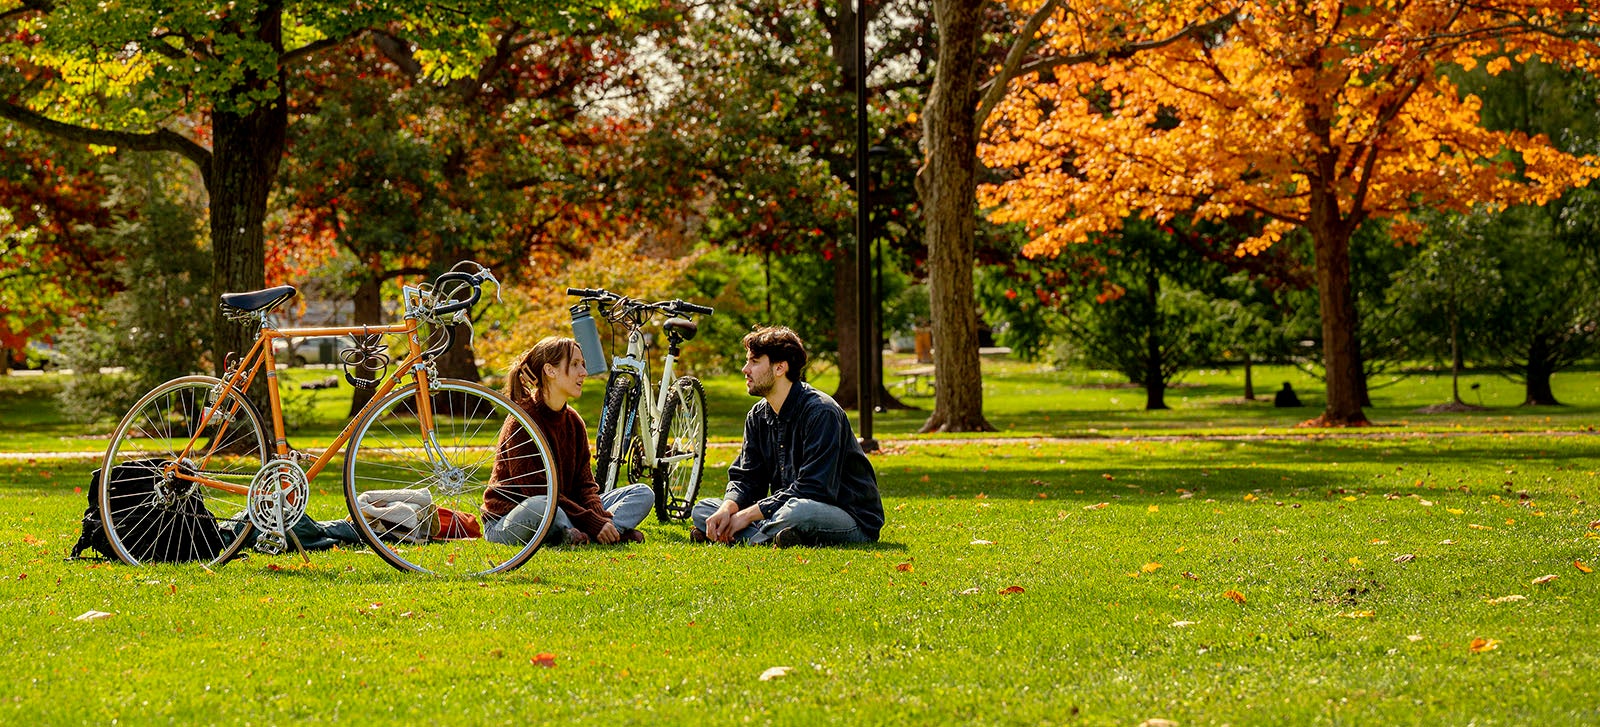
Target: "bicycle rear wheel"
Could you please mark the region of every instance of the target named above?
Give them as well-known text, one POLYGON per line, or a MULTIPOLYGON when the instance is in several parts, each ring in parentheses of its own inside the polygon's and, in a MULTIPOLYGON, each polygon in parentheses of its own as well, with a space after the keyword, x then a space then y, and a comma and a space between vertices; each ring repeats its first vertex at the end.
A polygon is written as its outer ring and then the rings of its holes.
POLYGON ((491 485, 539 494, 555 490, 557 482, 553 455, 545 437, 526 412, 502 394, 470 382, 445 379, 430 383, 434 427, 431 438, 420 420, 416 384, 397 389, 371 408, 357 425, 345 457, 345 488, 347 505, 360 535, 386 562, 401 570, 448 575, 472 576, 513 571, 535 553, 552 524, 556 508, 555 497, 544 497, 537 528, 529 541, 505 545, 485 539, 484 502, 491 485), (495 483, 492 477, 497 456, 517 459, 531 475, 519 482, 495 483), (520 442, 500 453, 499 441, 520 442))
POLYGON ((702 385, 697 379, 685 376, 678 379, 669 392, 665 407, 656 451, 660 461, 655 470, 654 484, 657 516, 662 523, 672 518, 684 519, 689 516, 703 475, 707 433, 705 397, 702 385))
POLYGON ((221 379, 205 376, 188 376, 165 382, 140 398, 115 428, 99 473, 98 501, 107 540, 117 558, 130 565, 158 562, 195 563, 207 568, 220 566, 236 554, 251 530, 246 497, 251 481, 268 459, 268 441, 259 414, 248 400, 231 391, 224 394, 221 379), (209 480, 211 485, 188 478, 209 480))

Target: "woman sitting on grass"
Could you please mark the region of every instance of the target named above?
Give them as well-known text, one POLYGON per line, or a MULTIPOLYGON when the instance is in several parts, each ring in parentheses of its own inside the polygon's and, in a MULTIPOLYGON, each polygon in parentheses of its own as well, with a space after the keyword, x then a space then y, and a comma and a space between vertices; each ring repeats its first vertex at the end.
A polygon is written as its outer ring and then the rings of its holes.
MULTIPOLYGON (((645 541, 637 527, 654 507, 654 494, 647 484, 631 484, 600 496, 590 462, 591 455, 585 422, 567 402, 580 397, 587 370, 579 344, 570 338, 546 337, 516 359, 508 373, 507 395, 525 410, 543 432, 553 453, 553 461, 547 464, 557 472, 558 484, 556 518, 544 543, 582 545, 595 541, 605 544, 645 541)), ((510 545, 526 544, 538 532, 548 497, 544 472, 537 459, 506 456, 528 444, 526 432, 508 419, 501 432, 491 482, 484 495, 484 536, 491 542, 510 545)))

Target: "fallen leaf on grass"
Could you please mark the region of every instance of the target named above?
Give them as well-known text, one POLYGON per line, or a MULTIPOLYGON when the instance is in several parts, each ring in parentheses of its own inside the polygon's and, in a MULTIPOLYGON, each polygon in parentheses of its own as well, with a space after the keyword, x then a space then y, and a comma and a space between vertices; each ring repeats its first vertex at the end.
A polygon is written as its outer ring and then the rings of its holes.
POLYGON ((1448 513, 1456 515, 1460 515, 1464 513, 1464 511, 1460 509, 1454 508, 1447 508, 1448 513))
POLYGON ((1179 723, 1171 720, 1156 718, 1151 718, 1140 723, 1139 727, 1178 727, 1179 723))
POLYGON ((1512 602, 1526 600, 1525 596, 1518 594, 1513 594, 1505 596, 1491 599, 1485 599, 1485 603, 1497 605, 1512 602))
POLYGON ((1494 528, 1490 526, 1486 526, 1479 524, 1472 523, 1474 524, 1468 524, 1468 528, 1479 530, 1493 530, 1494 528))
POLYGON ((900 563, 895 566, 895 570, 902 572, 911 572, 913 569, 912 563, 906 562, 904 563, 900 563))
POLYGON ((965 589, 958 594, 962 595, 976 595, 982 592, 980 588, 974 587, 973 588, 965 589))
POLYGON ((1425 637, 1416 634, 1412 634, 1407 636, 1408 641, 1414 642, 1423 641, 1425 637))
POLYGON ((1109 503, 1105 502, 1101 502, 1094 505, 1084 506, 1083 510, 1100 510, 1108 507, 1109 503))
POLYGON ((1171 627, 1178 628, 1182 628, 1193 625, 1197 622, 1189 621, 1175 621, 1170 624, 1171 627))
POLYGON ((1580 560, 1577 560, 1573 562, 1574 567, 1584 574, 1592 573, 1593 569, 1580 560))
POLYGON ((997 593, 1004 595, 1019 594, 1024 593, 1025 589, 1021 586, 1013 585, 1006 588, 998 590, 997 593))
POLYGON ((1354 611, 1341 613, 1340 616, 1347 618, 1372 618, 1376 615, 1374 611, 1368 610, 1363 611, 1354 611))
POLYGON ((1194 581, 1198 581, 1201 579, 1191 572, 1186 571, 1181 573, 1182 577, 1194 581))
POLYGON ((792 667, 788 666, 774 666, 763 671, 759 677, 759 681, 771 681, 771 680, 785 677, 792 671, 792 667))
POLYGON ((1246 600, 1245 596, 1240 592, 1233 590, 1229 590, 1222 594, 1226 597, 1231 599, 1237 603, 1244 604, 1246 600))
POLYGON ((1354 502, 1358 499, 1354 496, 1346 496, 1340 499, 1344 501, 1349 502, 1354 502))
POLYGON ((530 662, 534 665, 547 668, 552 668, 556 666, 555 661, 555 656, 553 653, 541 652, 530 658, 530 662))
POLYGON ((74 621, 85 622, 105 619, 113 616, 113 614, 96 610, 90 610, 74 618, 74 621))
POLYGON ((1495 639, 1474 638, 1468 647, 1472 653, 1481 653, 1497 649, 1501 642, 1495 639))
POLYGON ((1144 573, 1152 573, 1162 568, 1162 564, 1153 562, 1145 563, 1140 569, 1144 573))
POLYGON ((1559 577, 1554 574, 1550 574, 1542 576, 1536 578, 1531 581, 1533 585, 1542 585, 1547 584, 1557 579, 1559 577))
POLYGON ((1358 567, 1364 564, 1362 560, 1358 557, 1352 557, 1348 559, 1349 564, 1353 565, 1358 567))
POLYGON ((1147 506, 1147 513, 1154 513, 1159 512, 1159 506, 1154 504, 1147 506))
POLYGON ((1394 558, 1392 562, 1399 563, 1406 563, 1415 560, 1416 555, 1407 553, 1409 554, 1403 554, 1394 558))
POLYGON ((1255 494, 1248 493, 1243 496, 1243 500, 1247 502, 1251 502, 1255 501, 1259 499, 1255 494))
POLYGON ((986 545, 992 545, 995 543, 992 541, 981 539, 975 539, 968 544, 973 545, 977 545, 981 546, 986 545))
POLYGON ((1426 507, 1431 507, 1435 504, 1427 499, 1422 499, 1418 501, 1420 505, 1426 507))

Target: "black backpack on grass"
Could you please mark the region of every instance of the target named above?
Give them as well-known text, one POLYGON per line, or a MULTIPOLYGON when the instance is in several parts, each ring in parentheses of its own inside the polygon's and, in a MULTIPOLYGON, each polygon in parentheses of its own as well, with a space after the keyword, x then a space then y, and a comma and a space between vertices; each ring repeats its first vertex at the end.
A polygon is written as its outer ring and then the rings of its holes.
MULTIPOLYGON (((162 479, 160 469, 165 459, 135 460, 114 466, 109 481, 110 499, 117 511, 123 547, 141 563, 215 558, 224 546, 223 537, 212 514, 204 505, 198 494, 176 498, 170 505, 158 502, 156 486, 162 479)), ((69 559, 78 559, 85 550, 94 550, 101 558, 115 560, 116 556, 107 537, 99 504, 101 469, 92 472, 80 538, 71 550, 69 559)))

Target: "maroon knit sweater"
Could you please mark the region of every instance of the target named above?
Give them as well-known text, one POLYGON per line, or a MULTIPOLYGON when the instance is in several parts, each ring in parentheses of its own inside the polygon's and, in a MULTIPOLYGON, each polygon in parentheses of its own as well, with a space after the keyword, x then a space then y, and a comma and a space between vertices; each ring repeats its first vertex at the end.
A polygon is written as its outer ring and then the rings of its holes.
POLYGON ((538 400, 517 401, 542 431, 552 451, 554 463, 544 463, 536 455, 529 436, 509 418, 502 427, 490 485, 485 491, 484 510, 494 518, 503 517, 526 498, 546 494, 546 466, 555 466, 558 477, 558 505, 576 527, 592 538, 613 518, 602 505, 590 462, 591 453, 585 424, 579 414, 569 406, 555 412, 538 400))

